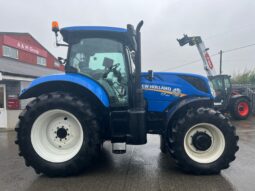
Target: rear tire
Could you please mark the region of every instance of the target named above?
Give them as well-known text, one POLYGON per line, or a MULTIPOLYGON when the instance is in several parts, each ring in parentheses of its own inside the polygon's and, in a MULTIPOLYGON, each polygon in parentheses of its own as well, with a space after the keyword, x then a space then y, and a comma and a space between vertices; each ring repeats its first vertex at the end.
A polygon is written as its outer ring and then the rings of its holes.
POLYGON ((244 120, 248 118, 251 112, 250 101, 245 98, 238 98, 240 99, 236 99, 233 104, 232 104, 230 108, 231 112, 231 115, 234 119, 239 120, 244 120))
POLYGON ((94 112, 89 102, 88 101, 84 101, 73 95, 61 92, 55 92, 53 93, 45 94, 38 97, 27 105, 26 108, 19 117, 20 120, 16 127, 17 135, 17 139, 16 144, 18 144, 20 151, 20 156, 24 157, 27 166, 32 166, 37 173, 43 173, 49 176, 68 176, 78 174, 91 164, 92 159, 98 151, 96 146, 100 144, 100 128, 94 112))
POLYGON ((179 167, 186 172, 199 175, 206 174, 215 174, 219 173, 223 169, 229 168, 229 163, 235 159, 235 154, 238 150, 237 141, 238 141, 238 137, 235 132, 235 127, 231 125, 227 118, 223 116, 220 112, 216 112, 215 110, 206 108, 200 108, 196 110, 191 110, 186 113, 186 115, 179 117, 175 125, 169 130, 167 143, 169 151, 179 167))

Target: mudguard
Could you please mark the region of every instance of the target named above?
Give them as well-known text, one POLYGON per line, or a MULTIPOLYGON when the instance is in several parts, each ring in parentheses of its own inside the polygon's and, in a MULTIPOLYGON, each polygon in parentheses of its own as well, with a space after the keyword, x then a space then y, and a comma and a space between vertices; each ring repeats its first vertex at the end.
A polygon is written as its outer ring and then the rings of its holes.
MULTIPOLYGON (((98 98, 98 99, 105 107, 109 107, 110 105, 109 99, 108 95, 101 85, 97 83, 97 82, 90 78, 79 74, 55 74, 57 75, 53 75, 42 77, 36 79, 31 83, 29 87, 23 90, 19 97, 19 99, 25 99, 38 96, 44 93, 51 91, 46 89, 52 84, 57 83, 69 83, 74 85, 78 85, 84 88, 84 90, 87 90, 98 98)), ((53 90, 58 91, 58 87, 55 86, 53 90)))
POLYGON ((196 107, 213 107, 213 99, 212 99, 209 97, 186 97, 186 98, 178 102, 171 106, 170 105, 166 111, 166 124, 170 123, 169 122, 174 116, 176 114, 183 108, 188 105, 194 105, 196 107))
POLYGON ((244 98, 248 100, 249 101, 251 101, 249 97, 245 95, 240 94, 236 94, 236 95, 231 96, 230 101, 232 103, 237 99, 244 98))

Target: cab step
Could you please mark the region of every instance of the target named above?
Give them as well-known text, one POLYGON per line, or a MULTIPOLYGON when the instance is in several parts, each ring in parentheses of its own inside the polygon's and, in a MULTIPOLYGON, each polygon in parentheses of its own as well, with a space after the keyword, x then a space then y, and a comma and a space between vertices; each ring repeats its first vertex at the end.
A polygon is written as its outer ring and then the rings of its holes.
POLYGON ((112 153, 117 154, 122 154, 126 153, 126 143, 124 142, 119 143, 115 142, 113 143, 112 144, 112 153))

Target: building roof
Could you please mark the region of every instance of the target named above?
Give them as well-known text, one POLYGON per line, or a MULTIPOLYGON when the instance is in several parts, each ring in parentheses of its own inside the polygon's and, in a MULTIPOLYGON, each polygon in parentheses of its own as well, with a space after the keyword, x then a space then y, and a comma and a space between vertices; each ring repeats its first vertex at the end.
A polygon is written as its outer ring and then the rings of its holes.
POLYGON ((4 74, 8 74, 18 76, 30 77, 34 78, 47 75, 54 74, 62 73, 64 72, 54 69, 50 69, 46 67, 35 65, 28 64, 14 60, 15 59, 4 58, 0 58, 0 72, 2 72, 4 74))

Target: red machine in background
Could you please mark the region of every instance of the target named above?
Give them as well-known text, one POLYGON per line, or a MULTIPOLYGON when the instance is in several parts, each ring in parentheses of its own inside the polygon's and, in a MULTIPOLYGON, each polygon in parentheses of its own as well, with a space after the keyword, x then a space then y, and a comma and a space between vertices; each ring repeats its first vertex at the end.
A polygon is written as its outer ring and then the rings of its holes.
POLYGON ((227 112, 231 114, 232 117, 239 120, 246 119, 250 115, 251 111, 251 101, 249 97, 245 95, 243 95, 236 91, 233 91, 232 86, 231 79, 230 81, 231 76, 223 74, 217 74, 208 52, 209 49, 205 47, 204 43, 200 36, 196 36, 190 37, 186 35, 182 38, 177 40, 180 46, 183 46, 187 44, 191 46, 197 45, 196 46, 202 59, 204 68, 206 72, 211 85, 215 93, 215 103, 214 101, 215 108, 225 113, 227 112))

